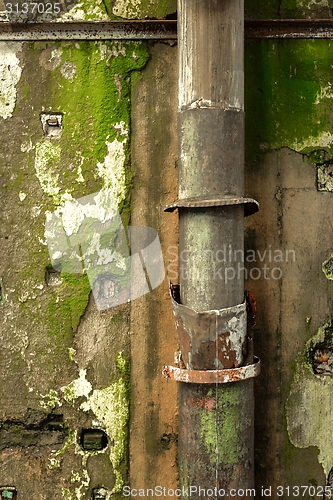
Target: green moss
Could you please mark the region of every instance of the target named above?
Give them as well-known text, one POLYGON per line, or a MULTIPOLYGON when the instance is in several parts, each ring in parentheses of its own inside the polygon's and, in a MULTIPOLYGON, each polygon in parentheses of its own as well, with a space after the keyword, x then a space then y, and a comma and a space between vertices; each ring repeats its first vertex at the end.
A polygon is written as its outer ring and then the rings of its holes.
POLYGON ((91 289, 89 281, 86 275, 64 274, 63 275, 63 283, 60 288, 55 292, 48 305, 48 312, 46 320, 49 326, 48 331, 49 335, 56 337, 59 343, 62 344, 71 341, 73 333, 77 330, 80 320, 88 304, 91 289))
POLYGON ((242 423, 239 418, 240 406, 240 392, 238 384, 226 384, 222 390, 209 390, 206 396, 211 397, 215 396, 217 401, 217 411, 202 411, 200 415, 201 438, 205 445, 212 464, 217 462, 227 465, 232 465, 238 462, 239 456, 244 450, 241 449, 243 445, 242 441, 239 437, 243 430, 241 429, 242 423), (218 454, 215 452, 218 448, 218 454))
POLYGON ((250 42, 246 44, 245 57, 245 90, 246 128, 246 150, 247 160, 250 161, 267 150, 288 147, 300 152, 309 153, 315 150, 324 150, 332 154, 333 150, 333 137, 329 132, 332 94, 331 90, 331 69, 333 62, 333 48, 330 41, 324 40, 279 40, 278 42, 267 40, 250 42))
POLYGON ((111 493, 120 493, 125 482, 127 471, 127 457, 129 411, 129 367, 128 363, 121 352, 116 355, 115 362, 117 367, 121 374, 119 378, 104 389, 96 390, 88 397, 86 402, 81 405, 81 409, 85 411, 91 410, 96 416, 98 420, 102 421, 108 436, 114 443, 110 450, 109 456, 112 464, 115 477, 115 484, 111 493))
POLYGON ((281 0, 280 12, 282 17, 295 18, 300 18, 312 16, 316 15, 326 19, 330 16, 333 5, 333 1, 331 0, 281 0))
MULTIPOLYGON (((30 98, 39 109, 63 113, 63 131, 61 137, 55 140, 45 139, 37 143, 37 153, 30 152, 30 161, 40 157, 38 148, 45 148, 45 144, 52 143, 53 147, 61 149, 61 157, 52 162, 51 168, 47 169, 45 182, 53 182, 53 187, 58 193, 54 200, 56 206, 65 193, 71 193, 73 197, 77 198, 99 190, 105 182, 99 176, 96 170, 96 165, 103 162, 107 153, 106 141, 111 143, 115 140, 124 143, 125 160, 124 181, 126 187, 125 194, 120 203, 124 214, 128 215, 131 183, 129 136, 130 119, 131 71, 141 69, 148 61, 148 53, 145 45, 140 42, 113 42, 47 43, 37 42, 29 45, 29 50, 26 55, 27 63, 18 90, 21 98, 27 95, 29 88, 30 98), (34 67, 38 58, 45 49, 59 49, 61 56, 61 63, 53 70, 41 71, 39 85, 36 84, 36 74, 29 69, 34 67), (74 77, 68 80, 61 74, 64 62, 71 63, 76 69, 74 77), (120 130, 119 124, 123 124, 123 129, 127 135, 120 130)), ((29 112, 27 116, 31 123, 31 130, 40 137, 41 127, 36 120, 36 115, 29 112)))
POLYGON ((279 18, 279 10, 280 0, 245 0, 245 19, 274 19, 279 18))

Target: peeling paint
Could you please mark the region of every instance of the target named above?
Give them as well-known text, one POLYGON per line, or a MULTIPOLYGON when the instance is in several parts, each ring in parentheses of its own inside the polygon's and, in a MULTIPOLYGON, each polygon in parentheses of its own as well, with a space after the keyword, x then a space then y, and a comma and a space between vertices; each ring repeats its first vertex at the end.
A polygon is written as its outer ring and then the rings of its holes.
POLYGON ((333 449, 330 441, 333 412, 333 403, 332 399, 333 385, 333 381, 332 377, 316 375, 313 370, 312 363, 312 357, 315 350, 324 343, 333 343, 333 325, 332 320, 319 328, 316 334, 306 343, 304 351, 298 355, 296 362, 296 369, 286 406, 287 427, 290 439, 293 445, 299 448, 306 448, 310 446, 316 446, 319 450, 318 461, 322 465, 326 478, 332 468, 333 460, 333 449))
MULTIPOLYGON (((115 381, 103 389, 96 389, 91 393, 92 389, 92 385, 86 378, 86 369, 80 369, 79 377, 66 386, 61 388, 65 400, 73 405, 78 398, 83 397, 87 399, 80 405, 80 409, 86 412, 91 411, 93 412, 100 426, 103 427, 110 440, 113 444, 109 449, 109 459, 112 464, 115 477, 115 483, 112 493, 119 493, 124 485, 124 480, 119 468, 125 459, 126 455, 127 425, 129 416, 129 393, 126 378, 129 369, 128 364, 122 353, 118 353, 116 360, 116 364, 121 375, 119 379, 115 381)), ((85 466, 88 457, 92 454, 101 453, 105 453, 105 450, 89 452, 84 451, 77 445, 77 435, 76 431, 72 431, 62 449, 53 452, 50 462, 54 464, 54 460, 65 453, 72 445, 75 445, 75 453, 83 456, 83 466, 85 466)), ((57 391, 51 389, 43 398, 40 404, 49 409, 53 409, 57 404, 61 405, 57 391)), ((84 469, 82 473, 84 476, 84 480, 80 479, 81 483, 80 487, 75 489, 75 493, 77 500, 82 498, 82 489, 89 487, 89 476, 85 474, 84 469)), ((76 473, 72 473, 72 477, 78 477, 76 473)))
MULTIPOLYGON (((109 351, 110 379, 95 387, 99 368, 80 366, 76 375, 68 377, 77 366, 72 363, 82 359, 82 354, 76 356, 73 339, 88 303, 91 289, 87 277, 63 272, 55 286, 44 285, 44 279, 51 266, 43 235, 44 214, 48 217, 56 211, 68 234, 76 236, 83 220, 92 215, 109 223, 112 210, 125 213, 125 220, 130 209, 129 198, 131 179, 129 137, 130 125, 131 71, 141 69, 148 59, 147 46, 142 43, 95 42, 50 42, 24 43, 22 55, 15 52, 21 44, 10 45, 18 59, 26 61, 17 87, 18 103, 13 120, 23 126, 9 142, 9 158, 16 160, 7 168, 11 187, 15 188, 9 198, 16 219, 16 210, 27 213, 27 221, 20 217, 19 221, 23 228, 15 245, 15 253, 23 262, 15 272, 13 265, 4 278, 4 283, 10 282, 9 299, 3 309, 8 329, 10 355, 4 354, 3 372, 8 369, 8 387, 17 387, 17 397, 12 401, 9 393, 10 410, 14 416, 16 402, 30 401, 34 410, 58 413, 61 407, 68 439, 60 450, 55 450, 42 462, 48 473, 42 484, 51 484, 54 478, 55 497, 82 499, 88 496, 89 487, 96 487, 96 477, 90 481, 87 466, 88 458, 98 453, 86 452, 80 447, 78 435, 71 429, 76 422, 89 426, 91 416, 100 428, 108 426, 109 444, 99 462, 111 467, 112 462, 117 480, 115 489, 125 482, 127 461, 128 385, 127 377, 114 375, 113 354, 109 351), (63 130, 60 137, 44 137, 39 115, 55 113, 63 117, 63 130), (87 196, 92 196, 84 210, 77 201, 87 196), (89 415, 79 408, 83 400, 90 409, 89 415), (99 416, 92 415, 93 408, 99 416)), ((98 250, 101 266, 112 258, 105 252, 106 238, 91 240, 91 250, 98 250)), ((117 336, 110 316, 104 320, 108 325, 108 334, 117 336)), ((113 347, 115 353, 123 347, 123 336, 118 336, 113 347)), ((120 253, 115 258, 116 265, 124 266, 124 259, 120 253)), ((106 480, 108 489, 113 489, 113 475, 106 480)), ((95 355, 99 355, 104 346, 96 344, 95 355)), ((6 215, 9 230, 12 219, 6 215)), ((127 316, 120 320, 127 324, 127 316)))
POLYGON ((301 8, 304 7, 310 8, 311 6, 322 7, 329 7, 328 1, 326 0, 297 0, 297 7, 301 8))
POLYGON ((16 103, 17 93, 16 87, 21 78, 22 70, 19 59, 17 55, 22 49, 22 43, 18 42, 2 42, 0 48, 0 116, 5 119, 10 118, 13 114, 16 103))
POLYGON ((111 440, 114 440, 114 444, 110 450, 110 460, 114 468, 115 480, 115 484, 112 493, 119 493, 124 485, 124 481, 121 473, 119 467, 125 456, 126 427, 129 415, 129 406, 127 390, 124 380, 121 378, 105 389, 95 390, 87 401, 80 406, 85 411, 92 410, 98 419, 102 421, 105 427, 106 432, 111 440))
POLYGON ((41 66, 47 70, 52 71, 58 67, 61 64, 62 60, 62 50, 60 47, 52 46, 54 47, 49 47, 43 50, 40 55, 39 58, 39 62, 41 66))
POLYGON ((67 12, 58 17, 57 21, 61 22, 64 21, 75 21, 84 20, 105 21, 109 19, 109 17, 106 11, 105 6, 103 0, 95 0, 89 1, 83 0, 85 1, 79 2, 75 5, 67 12))
POLYGON ((306 140, 300 141, 297 140, 290 145, 291 149, 300 152, 306 151, 310 149, 320 148, 321 149, 330 149, 333 143, 333 135, 329 131, 325 131, 317 136, 309 136, 306 140))
POLYGON ((68 403, 74 404, 75 400, 79 397, 83 396, 87 398, 89 395, 92 389, 90 382, 86 380, 86 369, 81 369, 79 374, 79 378, 74 380, 68 386, 61 387, 61 390, 64 394, 64 398, 68 403))

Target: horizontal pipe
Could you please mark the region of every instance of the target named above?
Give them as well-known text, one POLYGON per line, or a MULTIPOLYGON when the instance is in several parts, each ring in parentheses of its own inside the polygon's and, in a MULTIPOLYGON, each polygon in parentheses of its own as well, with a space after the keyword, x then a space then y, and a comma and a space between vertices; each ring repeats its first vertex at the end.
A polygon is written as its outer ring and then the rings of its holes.
POLYGON ((59 40, 147 40, 151 39, 158 40, 177 40, 177 22, 172 20, 156 21, 147 20, 131 21, 124 21, 92 22, 59 22, 37 23, 18 23, 0 22, 0 40, 5 41, 37 41, 44 40, 46 41, 59 40))
MULTIPOLYGON (((80 22, 26 23, 18 23, 0 22, 0 41, 78 40, 177 40, 177 21, 171 20, 140 20, 130 21, 93 22, 84 21, 80 22)), ((333 19, 326 20, 300 19, 276 19, 272 20, 245 20, 245 39, 328 39, 333 38, 333 19)))

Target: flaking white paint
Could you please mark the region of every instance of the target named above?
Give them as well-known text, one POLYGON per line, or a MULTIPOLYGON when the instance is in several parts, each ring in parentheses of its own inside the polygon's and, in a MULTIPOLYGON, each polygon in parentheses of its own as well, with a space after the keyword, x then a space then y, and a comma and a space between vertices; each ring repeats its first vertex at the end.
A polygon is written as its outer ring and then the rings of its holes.
POLYGON ((16 87, 20 79, 22 72, 22 68, 20 64, 20 59, 18 58, 18 54, 22 49, 22 42, 2 42, 0 45, 0 116, 5 119, 12 117, 15 108, 17 95, 17 91, 16 87))

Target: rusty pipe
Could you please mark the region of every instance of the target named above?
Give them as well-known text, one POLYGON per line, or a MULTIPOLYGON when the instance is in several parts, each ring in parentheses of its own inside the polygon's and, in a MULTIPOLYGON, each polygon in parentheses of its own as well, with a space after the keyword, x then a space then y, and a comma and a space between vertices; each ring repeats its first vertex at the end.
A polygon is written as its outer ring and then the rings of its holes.
MULTIPOLYGON (((252 497, 254 485, 253 400, 253 378, 247 378, 230 383, 227 372, 247 364, 246 347, 247 334, 243 266, 244 206, 250 214, 258 209, 257 202, 243 198, 244 184, 244 80, 243 59, 244 31, 243 0, 178 0, 179 30, 179 201, 166 208, 179 211, 180 287, 172 287, 172 302, 185 370, 177 372, 179 383, 179 472, 183 498, 187 498, 188 488, 207 493, 210 499, 225 498, 233 489, 236 498, 252 497), (211 378, 216 373, 215 383, 203 373, 209 370, 211 378)), ((169 368, 164 368, 164 377, 177 373, 169 368)))

